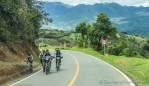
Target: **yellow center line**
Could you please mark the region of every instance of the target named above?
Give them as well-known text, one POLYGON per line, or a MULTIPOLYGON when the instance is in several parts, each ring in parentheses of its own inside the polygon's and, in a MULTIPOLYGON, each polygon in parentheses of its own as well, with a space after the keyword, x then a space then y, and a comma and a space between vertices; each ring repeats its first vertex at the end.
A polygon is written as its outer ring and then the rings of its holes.
POLYGON ((75 56, 74 56, 70 54, 67 54, 73 57, 76 63, 76 71, 74 76, 70 83, 69 82, 68 86, 72 86, 78 75, 79 71, 79 64, 75 56))

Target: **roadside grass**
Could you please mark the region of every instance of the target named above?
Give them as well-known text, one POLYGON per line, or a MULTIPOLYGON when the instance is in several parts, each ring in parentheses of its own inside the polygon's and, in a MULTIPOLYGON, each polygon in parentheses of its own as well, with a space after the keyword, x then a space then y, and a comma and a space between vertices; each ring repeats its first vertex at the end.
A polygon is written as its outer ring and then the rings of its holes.
POLYGON ((76 46, 77 47, 73 47, 71 50, 82 52, 88 54, 89 54, 105 61, 117 68, 123 72, 131 78, 134 82, 135 84, 136 82, 137 86, 149 86, 149 59, 141 58, 131 57, 119 56, 115 56, 111 55, 105 56, 101 54, 100 54, 96 51, 91 48, 89 48, 83 49, 76 46))

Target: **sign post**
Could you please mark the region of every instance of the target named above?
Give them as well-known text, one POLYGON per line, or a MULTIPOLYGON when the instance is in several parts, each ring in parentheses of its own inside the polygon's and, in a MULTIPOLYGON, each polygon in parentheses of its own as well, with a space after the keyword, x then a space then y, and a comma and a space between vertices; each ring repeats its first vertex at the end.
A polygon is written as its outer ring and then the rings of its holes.
POLYGON ((85 42, 83 42, 83 48, 85 51, 85 42))
POLYGON ((66 51, 66 42, 64 42, 64 48, 66 51))
POLYGON ((85 46, 85 42, 83 42, 83 46, 85 46))
POLYGON ((102 40, 102 44, 104 45, 104 56, 105 54, 105 50, 106 40, 102 40))

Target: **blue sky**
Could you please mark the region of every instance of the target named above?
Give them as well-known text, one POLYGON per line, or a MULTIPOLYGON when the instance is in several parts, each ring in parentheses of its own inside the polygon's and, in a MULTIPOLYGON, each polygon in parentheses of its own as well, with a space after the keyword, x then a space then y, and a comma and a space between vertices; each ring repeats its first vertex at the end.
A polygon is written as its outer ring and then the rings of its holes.
POLYGON ((39 1, 43 1, 56 2, 60 2, 71 5, 85 4, 91 4, 91 5, 95 3, 102 3, 106 2, 110 3, 111 2, 115 2, 119 4, 125 6, 123 5, 128 6, 143 6, 147 7, 148 6, 149 8, 149 0, 37 0, 39 1))

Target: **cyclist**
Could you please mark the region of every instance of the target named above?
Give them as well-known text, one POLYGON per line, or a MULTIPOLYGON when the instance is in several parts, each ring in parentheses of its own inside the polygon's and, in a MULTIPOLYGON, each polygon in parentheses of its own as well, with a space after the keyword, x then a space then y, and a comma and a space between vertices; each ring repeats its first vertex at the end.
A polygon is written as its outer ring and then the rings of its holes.
POLYGON ((52 57, 48 49, 47 49, 45 54, 44 55, 44 59, 49 59, 50 63, 51 66, 51 64, 52 58, 50 57, 52 57))
POLYGON ((60 57, 59 62, 61 66, 61 58, 63 58, 62 53, 61 53, 59 48, 57 48, 56 51, 56 66, 57 64, 57 57, 60 57))
POLYGON ((28 52, 28 55, 26 57, 27 62, 30 62, 31 64, 31 70, 32 68, 33 58, 33 54, 32 56, 31 52, 28 52))
POLYGON ((42 66, 43 66, 43 62, 42 62, 44 58, 43 55, 44 57, 45 51, 46 50, 41 50, 40 55, 39 53, 39 58, 42 66))

